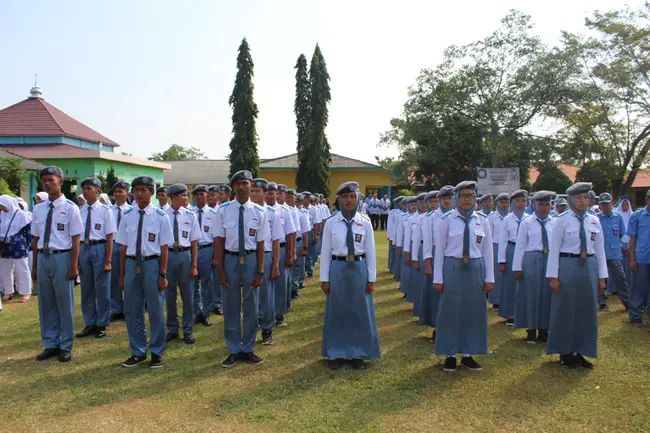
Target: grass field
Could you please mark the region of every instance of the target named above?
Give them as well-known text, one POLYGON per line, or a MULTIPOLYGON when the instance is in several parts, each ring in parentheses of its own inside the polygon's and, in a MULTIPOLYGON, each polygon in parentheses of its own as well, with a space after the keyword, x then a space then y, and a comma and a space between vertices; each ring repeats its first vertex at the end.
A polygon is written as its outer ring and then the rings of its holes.
MULTIPOLYGON (((367 371, 329 371, 320 359, 321 336, 324 296, 317 286, 317 278, 310 281, 288 317, 289 326, 274 332, 275 346, 258 346, 256 352, 266 360, 261 366, 239 365, 229 371, 218 366, 227 354, 223 338, 222 318, 216 318, 213 327, 195 327, 196 344, 188 347, 176 341, 167 346, 164 369, 123 369, 119 364, 130 355, 124 321, 111 325, 107 338, 75 340, 72 363, 33 361, 41 348, 36 297, 26 305, 8 302, 0 316, 0 431, 15 432, 44 431, 126 432, 135 431, 337 432, 341 431, 506 432, 650 432, 650 327, 632 328, 616 297, 611 297, 612 312, 600 313, 599 356, 594 370, 566 370, 544 352, 544 345, 526 345, 523 340, 525 332, 508 328, 490 311, 489 344, 491 354, 477 359, 485 368, 479 373, 461 369, 452 375, 441 370, 442 359, 433 356, 429 329, 418 326, 385 268, 387 249, 384 232, 377 234, 379 270, 375 302, 383 359, 372 363, 367 371)), ((83 328, 77 291, 76 330, 83 328)))

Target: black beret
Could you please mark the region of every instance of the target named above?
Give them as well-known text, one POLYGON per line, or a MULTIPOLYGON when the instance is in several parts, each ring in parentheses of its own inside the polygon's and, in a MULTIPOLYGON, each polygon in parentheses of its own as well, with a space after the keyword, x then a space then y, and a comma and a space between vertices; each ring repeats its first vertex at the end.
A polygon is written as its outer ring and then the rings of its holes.
POLYGON ((288 187, 286 185, 282 184, 278 184, 277 187, 278 191, 281 192, 288 192, 288 187))
POLYGON ((40 171, 40 178, 41 178, 47 175, 55 175, 63 179, 63 174, 62 170, 58 167, 54 166, 47 166, 40 171))
POLYGON ((223 192, 231 193, 232 191, 231 187, 228 185, 221 185, 220 187, 220 191, 223 192))
POLYGON ((497 195, 496 200, 497 202, 503 200, 511 201, 510 200, 510 194, 506 193, 501 193, 497 195))
POLYGON ((267 189, 270 191, 278 191, 278 187, 277 183, 273 182, 268 182, 267 189))
POLYGON ((592 183, 588 182, 576 182, 575 184, 570 187, 566 190, 566 194, 570 195, 571 196, 583 193, 587 193, 592 190, 592 183))
POLYGON ((523 198, 527 198, 528 194, 526 190, 521 189, 513 192, 510 197, 510 201, 512 201, 518 198, 525 197, 523 198))
POLYGON ((112 191, 119 188, 119 189, 123 189, 128 191, 130 189, 130 185, 126 182, 122 181, 118 181, 113 186, 112 191))
POLYGON ((296 196, 297 194, 296 190, 292 189, 287 189, 287 191, 286 191, 288 195, 292 196, 296 196))
POLYGON ((556 193, 552 191, 542 190, 535 192, 532 197, 533 202, 534 201, 545 201, 549 202, 555 197, 556 193))
POLYGON ((82 181, 81 183, 81 187, 88 186, 92 186, 94 187, 101 188, 101 182, 98 178, 90 177, 92 178, 87 178, 82 181))
POLYGON ((169 187, 168 190, 168 195, 173 196, 175 195, 188 193, 188 187, 184 184, 177 183, 179 184, 174 184, 169 187))
MULTIPOLYGON (((146 176, 139 176, 135 178, 134 178, 131 183, 131 187, 135 187, 139 185, 143 185, 148 187, 152 189, 155 188, 155 181, 152 177, 146 176)), ((166 188, 160 188, 159 187, 158 192, 166 192, 166 188)))
POLYGON ((448 197, 452 197, 454 193, 454 187, 450 185, 447 185, 442 187, 439 191, 437 195, 438 198, 448 197))
POLYGON ((218 192, 220 191, 220 187, 215 185, 212 185, 208 187, 208 192, 218 192))
POLYGON ((192 191, 192 194, 194 194, 198 192, 206 192, 206 194, 209 190, 208 186, 204 185, 198 185, 194 187, 192 191))
POLYGON ((262 178, 257 178, 252 180, 252 183, 254 187, 258 187, 264 189, 265 191, 268 190, 268 184, 269 184, 267 180, 262 178))
POLYGON ((253 177, 251 172, 247 170, 241 170, 235 173, 234 173, 230 179, 230 184, 231 186, 234 182, 242 180, 246 180, 253 181, 253 177))
POLYGON ((336 192, 337 195, 353 192, 359 192, 359 185, 357 182, 353 181, 349 181, 344 183, 339 186, 336 192))
POLYGON ((477 182, 475 181, 463 181, 459 183, 454 187, 454 192, 457 192, 463 190, 470 189, 475 191, 476 190, 477 182))
POLYGON ((167 187, 161 187, 157 189, 156 194, 163 192, 161 193, 167 193, 168 190, 167 187))

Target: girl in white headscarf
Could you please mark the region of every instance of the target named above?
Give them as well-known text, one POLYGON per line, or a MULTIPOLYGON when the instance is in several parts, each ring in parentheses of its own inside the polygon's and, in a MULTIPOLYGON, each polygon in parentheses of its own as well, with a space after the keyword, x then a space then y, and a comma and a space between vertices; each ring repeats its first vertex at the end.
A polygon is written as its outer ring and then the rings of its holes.
POLYGON ((99 202, 107 206, 111 206, 112 204, 108 194, 104 193, 101 193, 99 196, 99 202))
POLYGON ((1 288, 4 294, 2 300, 6 302, 12 296, 14 288, 14 272, 16 277, 16 286, 19 294, 24 295, 20 302, 24 303, 29 301, 31 292, 31 276, 28 264, 28 252, 30 248, 31 240, 30 229, 31 215, 21 209, 18 204, 18 200, 3 194, 0 198, 0 241, 2 245, 0 252, 0 273, 3 277, 1 288))
POLYGON ((42 191, 35 194, 34 199, 35 205, 44 201, 48 198, 48 194, 42 191))
POLYGON ((622 217, 624 225, 621 240, 624 252, 623 265, 625 274, 627 278, 628 284, 631 284, 631 273, 629 261, 629 253, 628 249, 629 237, 627 234, 628 227, 630 219, 633 213, 630 197, 625 195, 620 198, 618 204, 613 210, 619 213, 622 217))

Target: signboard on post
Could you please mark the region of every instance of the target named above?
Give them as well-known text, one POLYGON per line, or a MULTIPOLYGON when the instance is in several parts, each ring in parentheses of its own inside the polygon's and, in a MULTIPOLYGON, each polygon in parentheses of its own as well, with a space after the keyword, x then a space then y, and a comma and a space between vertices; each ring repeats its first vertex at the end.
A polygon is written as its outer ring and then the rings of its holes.
POLYGON ((502 193, 510 193, 520 188, 520 183, 519 168, 515 167, 511 168, 478 168, 477 172, 478 176, 477 185, 479 194, 484 194, 488 193, 495 195, 502 193))

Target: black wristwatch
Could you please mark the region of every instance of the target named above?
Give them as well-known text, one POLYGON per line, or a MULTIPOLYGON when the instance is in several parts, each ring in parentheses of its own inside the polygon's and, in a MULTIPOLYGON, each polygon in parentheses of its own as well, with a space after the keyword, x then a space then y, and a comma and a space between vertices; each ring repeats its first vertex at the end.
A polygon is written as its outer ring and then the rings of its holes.
POLYGON ((160 278, 162 278, 166 279, 167 277, 167 273, 165 272, 160 272, 159 275, 160 278))
POLYGON ((256 276, 263 277, 264 277, 264 272, 256 272, 256 276))

